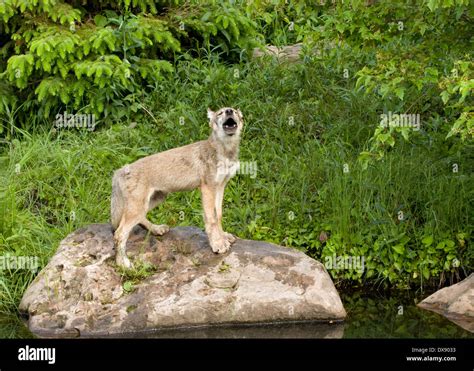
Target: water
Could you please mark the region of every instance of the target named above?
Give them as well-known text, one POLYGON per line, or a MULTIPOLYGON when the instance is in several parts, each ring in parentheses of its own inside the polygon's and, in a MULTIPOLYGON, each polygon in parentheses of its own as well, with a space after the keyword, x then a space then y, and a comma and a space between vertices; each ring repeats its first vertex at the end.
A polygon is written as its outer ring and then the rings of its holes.
MULTIPOLYGON (((348 315, 344 331, 344 338, 474 338, 474 334, 467 331, 440 315, 417 307, 416 303, 422 299, 408 292, 406 293, 387 296, 375 294, 371 295, 354 293, 349 296, 341 295, 348 315)), ((422 298, 428 297, 425 292, 422 298)))
MULTIPOLYGON (((415 303, 416 297, 411 293, 398 293, 389 295, 375 294, 368 295, 355 292, 350 294, 341 294, 348 315, 344 323, 324 324, 311 322, 297 323, 287 323, 267 325, 225 326, 160 331, 145 333, 133 337, 166 338, 474 338, 474 334, 470 333, 446 319, 442 316, 416 307, 415 303)), ((29 338, 34 337, 17 317, 0 317, 0 338, 29 338)))

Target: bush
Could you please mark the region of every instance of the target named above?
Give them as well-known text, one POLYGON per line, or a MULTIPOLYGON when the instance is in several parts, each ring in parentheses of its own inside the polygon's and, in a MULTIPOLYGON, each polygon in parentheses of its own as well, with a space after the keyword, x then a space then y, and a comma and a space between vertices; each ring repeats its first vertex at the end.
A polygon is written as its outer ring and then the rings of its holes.
POLYGON ((255 25, 235 6, 226 6, 224 2, 210 1, 206 2, 131 0, 93 2, 67 2, 57 0, 7 0, 0 4, 0 37, 4 43, 0 51, 3 60, 0 64, 2 83, 0 87, 0 114, 11 114, 21 105, 19 112, 22 121, 33 115, 49 119, 57 113, 70 111, 92 114, 107 122, 117 121, 144 108, 141 104, 144 95, 157 88, 164 78, 174 70, 171 61, 186 48, 216 48, 232 58, 233 54, 247 50, 254 41, 255 25))

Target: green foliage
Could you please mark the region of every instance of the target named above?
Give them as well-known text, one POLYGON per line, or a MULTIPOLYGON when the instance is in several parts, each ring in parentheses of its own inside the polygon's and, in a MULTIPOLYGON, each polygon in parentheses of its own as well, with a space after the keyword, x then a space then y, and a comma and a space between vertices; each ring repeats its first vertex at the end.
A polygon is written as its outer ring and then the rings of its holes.
POLYGON ((444 78, 439 82, 439 86, 444 89, 441 93, 441 97, 445 105, 450 109, 461 113, 452 126, 446 138, 448 138, 454 135, 459 135, 463 141, 474 139, 474 109, 472 97, 472 93, 474 89, 474 63, 471 61, 456 61, 450 76, 444 78))
POLYGON ((255 25, 235 6, 228 6, 223 2, 209 1, 209 3, 176 1, 163 3, 147 0, 104 1, 99 7, 91 2, 86 2, 81 6, 68 4, 58 0, 44 1, 31 1, 5 0, 0 6, 0 37, 6 41, 0 50, 7 63, 0 62, 0 75, 9 83, 0 85, 2 99, 0 114, 11 111, 17 98, 31 101, 21 115, 23 119, 34 113, 50 120, 59 112, 69 111, 94 114, 102 121, 111 122, 129 115, 129 111, 121 101, 138 103, 143 95, 155 89, 162 79, 174 71, 171 62, 177 53, 182 52, 182 46, 197 48, 218 46, 224 54, 239 53, 254 42, 255 25), (187 44, 192 37, 194 44, 187 44))
MULTIPOLYGON (((384 102, 383 112, 414 113, 423 115, 422 130, 430 130, 431 120, 435 115, 443 115, 448 122, 440 129, 449 137, 458 133, 463 141, 473 136, 473 76, 471 43, 473 8, 469 1, 460 1, 429 1, 423 6, 407 3, 403 1, 377 2, 369 7, 360 2, 352 2, 350 6, 339 5, 325 15, 324 32, 314 40, 323 38, 338 39, 339 47, 347 50, 337 62, 357 78, 356 86, 384 102), (458 99, 457 104, 447 102, 458 99)), ((376 129, 368 153, 362 153, 361 160, 366 163, 373 158, 380 158, 401 139, 410 140, 413 129, 400 128, 376 129)))
POLYGON ((321 2, 308 0, 289 1, 283 0, 252 0, 246 2, 246 12, 248 16, 256 22, 265 42, 276 45, 286 45, 300 42, 305 40, 305 35, 310 31, 320 30, 317 26, 320 21, 319 18, 322 14, 322 10, 326 8, 321 2))
POLYGON ((133 268, 129 269, 124 268, 115 266, 115 267, 120 274, 122 283, 122 288, 125 293, 129 293, 134 291, 138 283, 148 277, 154 274, 158 270, 155 266, 147 262, 140 261, 136 261, 133 268))

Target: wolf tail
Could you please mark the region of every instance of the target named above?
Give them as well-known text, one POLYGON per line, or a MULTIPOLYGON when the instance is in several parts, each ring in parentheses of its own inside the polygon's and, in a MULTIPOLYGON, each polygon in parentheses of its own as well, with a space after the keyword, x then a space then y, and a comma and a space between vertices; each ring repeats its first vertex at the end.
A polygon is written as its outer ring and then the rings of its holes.
POLYGON ((121 186, 121 174, 120 170, 115 172, 112 181, 111 209, 111 223, 114 230, 118 228, 122 217, 124 206, 124 201, 123 194, 121 186))

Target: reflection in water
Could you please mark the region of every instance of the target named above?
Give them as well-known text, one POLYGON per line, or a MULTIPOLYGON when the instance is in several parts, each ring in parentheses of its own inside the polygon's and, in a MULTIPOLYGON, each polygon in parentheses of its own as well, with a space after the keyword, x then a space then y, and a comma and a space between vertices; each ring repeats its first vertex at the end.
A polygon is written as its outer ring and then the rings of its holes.
MULTIPOLYGON (((417 307, 416 303, 422 300, 411 292, 393 294, 388 297, 375 294, 369 295, 361 293, 353 293, 349 295, 341 295, 348 315, 345 325, 344 338, 474 338, 473 334, 456 325, 440 315, 417 307)), ((429 296, 425 292, 422 298, 429 296)))
MULTIPOLYGON (((206 338, 284 338, 342 338, 344 329, 344 324, 326 324, 310 322, 303 322, 299 323, 290 323, 235 326, 230 325, 222 326, 205 327, 171 330, 165 330, 145 333, 133 337, 148 338, 195 338, 199 339, 206 338)), ((130 337, 130 335, 125 335, 121 337, 130 337)))
MULTIPOLYGON (((136 334, 133 337, 146 338, 342 338, 474 338, 474 334, 470 333, 446 319, 440 315, 416 307, 416 297, 410 292, 386 296, 357 293, 343 294, 341 296, 348 315, 344 324, 326 324, 310 322, 263 325, 227 326, 206 327, 172 330, 165 330, 136 334)), ((0 317, 0 338, 26 338, 33 337, 18 317, 0 317)), ((123 337, 130 337, 129 333, 123 337)))

